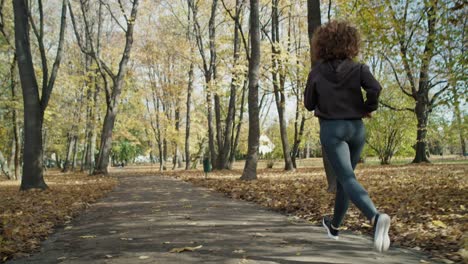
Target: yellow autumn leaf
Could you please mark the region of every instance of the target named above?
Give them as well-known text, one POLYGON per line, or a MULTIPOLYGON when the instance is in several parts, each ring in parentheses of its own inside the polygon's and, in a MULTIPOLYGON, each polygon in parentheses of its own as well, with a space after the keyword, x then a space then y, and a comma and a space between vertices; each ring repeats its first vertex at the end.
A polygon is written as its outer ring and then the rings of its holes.
POLYGON ((432 223, 434 226, 442 228, 447 228, 446 224, 439 220, 433 220, 432 223))

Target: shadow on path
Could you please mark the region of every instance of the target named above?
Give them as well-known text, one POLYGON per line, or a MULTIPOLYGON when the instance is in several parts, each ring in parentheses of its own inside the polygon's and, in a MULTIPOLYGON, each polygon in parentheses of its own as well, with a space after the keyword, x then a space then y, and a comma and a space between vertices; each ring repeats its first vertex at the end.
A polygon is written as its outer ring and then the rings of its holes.
POLYGON ((408 250, 393 248, 386 254, 380 254, 372 251, 372 243, 369 238, 346 233, 341 235, 339 241, 329 240, 323 229, 301 221, 293 221, 288 217, 251 203, 229 199, 220 194, 172 178, 161 176, 127 176, 119 178, 121 183, 108 197, 93 205, 67 227, 57 232, 42 244, 42 251, 30 257, 7 262, 11 264, 32 263, 157 263, 165 264, 176 263, 250 264, 255 263, 357 263, 361 264, 374 263, 418 263, 424 257, 408 250), (172 248, 195 247, 203 246, 193 252, 169 253, 172 248))

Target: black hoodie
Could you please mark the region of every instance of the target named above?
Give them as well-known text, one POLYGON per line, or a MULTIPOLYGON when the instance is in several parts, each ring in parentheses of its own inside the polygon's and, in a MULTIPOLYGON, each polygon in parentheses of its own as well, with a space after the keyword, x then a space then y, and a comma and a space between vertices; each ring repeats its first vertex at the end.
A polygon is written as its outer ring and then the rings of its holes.
POLYGON ((344 60, 335 60, 322 62, 318 62, 309 74, 304 95, 304 106, 310 111, 315 111, 315 116, 325 119, 360 119, 368 113, 376 110, 378 106, 378 98, 382 88, 379 83, 371 73, 367 65, 357 63, 349 59, 344 60), (366 91, 366 100, 365 102, 361 91, 361 87, 366 91))

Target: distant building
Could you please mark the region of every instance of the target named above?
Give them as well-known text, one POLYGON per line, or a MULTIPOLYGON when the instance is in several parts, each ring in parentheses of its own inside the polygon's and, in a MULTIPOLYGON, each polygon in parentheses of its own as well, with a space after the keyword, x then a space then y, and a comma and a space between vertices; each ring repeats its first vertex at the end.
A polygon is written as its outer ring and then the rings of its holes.
POLYGON ((150 163, 151 161, 149 156, 145 156, 141 155, 139 157, 138 155, 135 159, 135 162, 138 163, 150 163))

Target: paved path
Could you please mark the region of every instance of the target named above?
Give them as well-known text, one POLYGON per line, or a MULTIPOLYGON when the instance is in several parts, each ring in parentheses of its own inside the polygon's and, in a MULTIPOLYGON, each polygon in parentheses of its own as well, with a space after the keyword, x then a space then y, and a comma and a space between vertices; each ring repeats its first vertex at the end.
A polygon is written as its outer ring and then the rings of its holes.
POLYGON ((121 184, 104 199, 95 204, 79 217, 73 220, 69 226, 58 231, 43 243, 41 251, 29 258, 7 262, 12 264, 27 263, 120 263, 124 264, 139 263, 158 263, 162 264, 181 263, 245 264, 258 263, 362 263, 420 263, 422 256, 404 249, 393 248, 386 254, 379 254, 371 250, 372 244, 370 238, 347 233, 342 234, 339 241, 329 240, 321 227, 313 226, 303 221, 294 221, 288 217, 251 203, 229 199, 220 194, 172 178, 159 176, 120 177, 121 184), (193 252, 169 253, 172 248, 203 246, 193 252))

